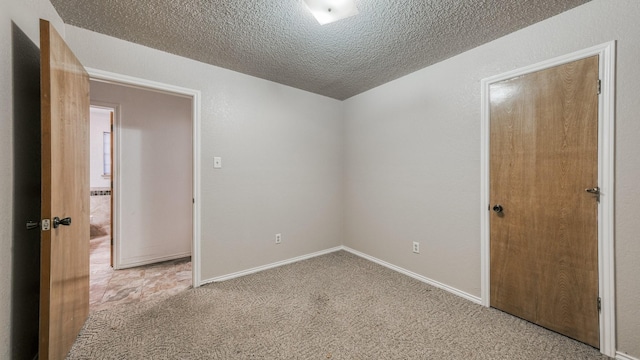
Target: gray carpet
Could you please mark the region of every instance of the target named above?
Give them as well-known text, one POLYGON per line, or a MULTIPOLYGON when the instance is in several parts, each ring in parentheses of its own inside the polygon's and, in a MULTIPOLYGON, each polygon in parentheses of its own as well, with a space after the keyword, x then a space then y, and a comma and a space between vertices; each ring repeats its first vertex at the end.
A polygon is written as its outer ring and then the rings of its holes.
POLYGON ((67 359, 607 359, 595 349, 496 310, 483 307, 348 253, 342 251, 255 274, 190 290, 159 302, 128 305, 94 313, 89 317, 67 359))

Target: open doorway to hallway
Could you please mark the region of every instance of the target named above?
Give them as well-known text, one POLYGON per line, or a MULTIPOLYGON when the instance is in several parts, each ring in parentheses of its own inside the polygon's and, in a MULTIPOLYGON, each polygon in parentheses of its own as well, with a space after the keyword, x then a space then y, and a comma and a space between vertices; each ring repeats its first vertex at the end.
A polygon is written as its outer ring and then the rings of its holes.
POLYGON ((146 301, 169 296, 189 288, 192 284, 191 252, 192 226, 192 155, 190 102, 186 99, 126 86, 92 81, 91 136, 91 182, 90 311, 96 311, 127 303, 146 301), (169 230, 161 226, 173 224, 169 230))

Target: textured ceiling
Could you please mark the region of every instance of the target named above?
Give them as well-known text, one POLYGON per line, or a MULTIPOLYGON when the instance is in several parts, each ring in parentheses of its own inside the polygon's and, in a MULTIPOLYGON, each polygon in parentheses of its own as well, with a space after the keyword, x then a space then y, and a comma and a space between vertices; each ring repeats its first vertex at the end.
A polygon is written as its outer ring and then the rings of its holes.
POLYGON ((211 64, 342 100, 415 71, 582 4, 590 0, 357 0, 358 15, 326 25, 319 25, 301 0, 50 0, 66 23, 211 64))

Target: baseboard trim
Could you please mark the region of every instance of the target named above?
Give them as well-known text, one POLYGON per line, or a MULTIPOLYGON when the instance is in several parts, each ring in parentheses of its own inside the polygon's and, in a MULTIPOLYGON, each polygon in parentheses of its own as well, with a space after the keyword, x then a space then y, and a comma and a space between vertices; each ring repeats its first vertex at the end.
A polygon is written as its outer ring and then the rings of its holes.
MULTIPOLYGON (((220 276, 202 280, 199 285, 204 285, 210 283, 224 281, 251 274, 300 261, 327 254, 338 251, 343 250, 370 261, 435 287, 439 288, 477 304, 481 304, 481 297, 474 296, 458 289, 429 278, 392 264, 374 257, 345 246, 338 246, 332 248, 304 255, 273 263, 244 270, 220 276)), ((638 360, 636 359, 628 359, 631 360, 638 360)))
POLYGON ((477 304, 481 304, 481 300, 480 297, 474 296, 465 292, 432 279, 426 277, 408 270, 371 256, 345 246, 342 246, 344 250, 358 256, 383 266, 420 281, 449 292, 477 304))
POLYGON ((632 356, 618 351, 617 353, 616 351, 616 355, 615 359, 620 360, 640 360, 640 359, 637 358, 632 356))
POLYGON ((134 262, 130 262, 122 264, 117 268, 117 270, 142 266, 161 262, 179 259, 191 256, 191 252, 186 252, 184 253, 174 254, 166 256, 152 258, 134 262))
POLYGON ((207 279, 201 281, 199 285, 204 285, 210 283, 216 282, 220 282, 232 279, 251 274, 270 269, 289 264, 323 255, 338 251, 343 250, 342 246, 332 248, 312 253, 284 260, 273 263, 244 270, 229 274, 207 279))

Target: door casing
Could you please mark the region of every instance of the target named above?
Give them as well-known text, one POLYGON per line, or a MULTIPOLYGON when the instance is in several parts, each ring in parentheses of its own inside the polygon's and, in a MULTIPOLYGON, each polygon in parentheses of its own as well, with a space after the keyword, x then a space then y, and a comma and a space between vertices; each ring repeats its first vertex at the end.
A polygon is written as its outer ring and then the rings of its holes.
POLYGON ((116 269, 114 259, 115 259, 114 252, 114 231, 115 227, 114 220, 114 192, 113 188, 115 163, 114 162, 114 133, 115 125, 114 120, 120 112, 120 105, 106 102, 96 101, 91 101, 90 106, 94 108, 98 108, 111 111, 111 161, 111 167, 110 190, 111 190, 110 211, 110 266, 116 269))
MULTIPOLYGON (((161 83, 91 68, 85 67, 91 79, 119 85, 129 86, 171 94, 183 95, 191 98, 192 102, 193 163, 192 186, 193 190, 192 233, 191 259, 192 265, 192 284, 194 288, 201 286, 201 273, 200 269, 201 259, 201 199, 200 172, 201 156, 200 152, 201 136, 201 92, 199 91, 161 83)), ((112 155, 115 159, 112 179, 113 183, 112 190, 117 195, 112 195, 113 203, 113 211, 112 216, 113 230, 112 234, 114 241, 113 249, 114 269, 119 269, 118 257, 119 251, 119 204, 117 196, 120 192, 118 179, 120 175, 118 158, 120 153, 119 145, 120 117, 120 108, 118 104, 114 104, 92 101, 92 104, 114 108, 114 127, 112 134, 114 141, 112 155)))
POLYGON ((601 196, 598 208, 598 253, 599 295, 602 300, 602 308, 600 314, 600 352, 611 357, 616 356, 615 311, 615 292, 614 219, 614 200, 615 108, 615 40, 572 53, 498 75, 483 79, 481 83, 481 233, 481 304, 490 307, 490 217, 489 206, 490 166, 489 162, 490 154, 490 107, 489 88, 491 84, 515 77, 597 55, 599 56, 599 76, 601 83, 601 92, 599 96, 598 121, 598 185, 601 189, 601 196))

